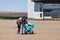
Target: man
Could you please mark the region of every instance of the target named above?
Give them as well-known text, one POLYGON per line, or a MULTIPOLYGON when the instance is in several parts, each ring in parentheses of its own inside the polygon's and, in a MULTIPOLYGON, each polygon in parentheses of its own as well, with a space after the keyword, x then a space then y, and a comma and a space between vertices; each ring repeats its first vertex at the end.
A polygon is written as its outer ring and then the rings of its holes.
POLYGON ((26 27, 27 22, 28 23, 26 18, 25 15, 22 19, 22 34, 25 33, 26 27))
POLYGON ((18 29, 17 34, 20 34, 21 25, 22 21, 22 18, 19 18, 16 23, 17 23, 17 27, 18 29))

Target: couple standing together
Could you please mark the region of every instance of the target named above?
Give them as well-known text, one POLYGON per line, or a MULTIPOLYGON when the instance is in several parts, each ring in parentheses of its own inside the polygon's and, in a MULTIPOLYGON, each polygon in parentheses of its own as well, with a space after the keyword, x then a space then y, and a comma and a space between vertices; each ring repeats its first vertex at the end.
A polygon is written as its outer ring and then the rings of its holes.
POLYGON ((22 33, 23 35, 26 29, 26 25, 28 22, 27 23, 27 18, 25 17, 21 17, 23 18, 19 18, 16 23, 17 23, 17 27, 18 29, 17 34, 20 34, 21 26, 22 24, 22 33))

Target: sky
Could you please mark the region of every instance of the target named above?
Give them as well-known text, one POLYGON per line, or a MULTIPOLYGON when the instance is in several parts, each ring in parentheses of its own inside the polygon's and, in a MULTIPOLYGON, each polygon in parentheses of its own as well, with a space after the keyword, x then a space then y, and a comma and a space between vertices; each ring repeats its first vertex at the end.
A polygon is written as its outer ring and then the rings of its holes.
POLYGON ((11 12, 27 12, 27 0, 0 0, 0 11, 4 11, 11 12))

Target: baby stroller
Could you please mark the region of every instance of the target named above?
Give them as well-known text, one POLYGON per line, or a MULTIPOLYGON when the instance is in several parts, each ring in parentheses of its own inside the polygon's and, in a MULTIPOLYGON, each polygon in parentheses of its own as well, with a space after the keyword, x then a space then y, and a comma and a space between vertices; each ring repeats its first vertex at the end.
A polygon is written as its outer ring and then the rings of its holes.
POLYGON ((33 29, 34 27, 34 23, 30 22, 29 24, 28 22, 28 25, 25 30, 25 34, 33 34, 34 33, 33 29))

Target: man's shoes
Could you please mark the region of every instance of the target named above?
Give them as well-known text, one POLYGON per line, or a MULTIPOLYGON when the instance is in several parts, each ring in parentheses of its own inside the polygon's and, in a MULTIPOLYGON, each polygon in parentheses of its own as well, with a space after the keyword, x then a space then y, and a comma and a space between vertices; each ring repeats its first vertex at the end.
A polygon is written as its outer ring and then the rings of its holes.
POLYGON ((24 34, 23 32, 22 35, 24 34))

